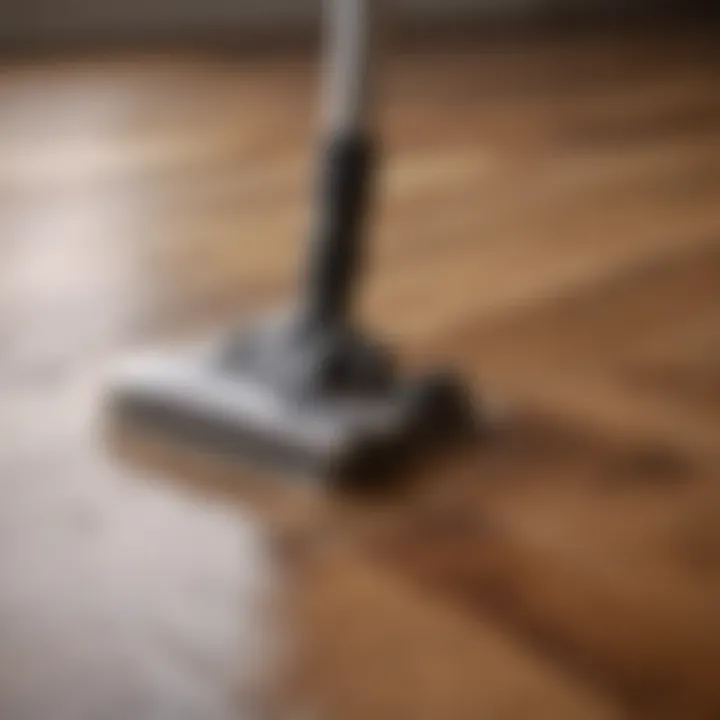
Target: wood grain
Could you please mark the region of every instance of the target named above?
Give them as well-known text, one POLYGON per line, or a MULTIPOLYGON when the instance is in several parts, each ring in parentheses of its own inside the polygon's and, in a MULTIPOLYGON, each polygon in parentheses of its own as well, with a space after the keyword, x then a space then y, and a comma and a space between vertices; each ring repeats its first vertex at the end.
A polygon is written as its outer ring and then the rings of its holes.
POLYGON ((479 445, 416 471, 411 483, 381 497, 345 496, 284 483, 180 447, 157 446, 148 438, 121 439, 113 448, 135 462, 121 462, 102 442, 100 411, 104 372, 117 357, 140 345, 188 337, 285 300, 296 285, 309 212, 317 84, 312 60, 297 54, 187 50, 5 59, 0 74, 0 716, 5 720, 196 719, 283 717, 291 711, 335 719, 612 718, 711 720, 720 716, 720 508, 718 490, 720 419, 720 104, 717 91, 720 52, 711 32, 664 31, 403 46, 390 59, 381 123, 386 149, 360 315, 394 344, 408 365, 450 360, 466 372, 480 391, 505 406, 507 418, 479 445))

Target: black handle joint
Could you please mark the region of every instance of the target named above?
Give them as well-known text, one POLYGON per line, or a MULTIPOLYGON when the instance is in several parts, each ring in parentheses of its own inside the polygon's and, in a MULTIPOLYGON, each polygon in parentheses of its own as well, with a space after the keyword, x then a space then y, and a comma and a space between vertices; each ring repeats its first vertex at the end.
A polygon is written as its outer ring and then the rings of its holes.
POLYGON ((332 136, 322 156, 319 183, 319 213, 312 238, 307 283, 307 319, 312 325, 335 327, 347 323, 353 292, 361 270, 363 231, 363 223, 366 216, 374 154, 371 140, 364 135, 352 133, 332 136))

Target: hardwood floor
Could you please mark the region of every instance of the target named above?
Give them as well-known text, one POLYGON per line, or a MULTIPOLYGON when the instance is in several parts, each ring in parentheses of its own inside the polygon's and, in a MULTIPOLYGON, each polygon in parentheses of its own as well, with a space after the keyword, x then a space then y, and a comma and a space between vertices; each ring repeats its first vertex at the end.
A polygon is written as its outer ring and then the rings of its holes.
POLYGON ((439 44, 399 49, 391 58, 380 120, 387 148, 361 315, 396 345, 407 364, 451 360, 507 409, 506 418, 481 446, 416 471, 411 483, 379 498, 348 496, 283 482, 146 438, 115 438, 108 448, 100 416, 104 373, 117 357, 139 346, 194 335, 285 299, 294 287, 309 211, 316 87, 314 64, 304 56, 167 51, 8 59, 0 69, 0 700, 2 720, 196 719, 313 717, 352 720, 633 718, 698 720, 720 718, 720 332, 720 47, 710 33, 676 31, 439 44))

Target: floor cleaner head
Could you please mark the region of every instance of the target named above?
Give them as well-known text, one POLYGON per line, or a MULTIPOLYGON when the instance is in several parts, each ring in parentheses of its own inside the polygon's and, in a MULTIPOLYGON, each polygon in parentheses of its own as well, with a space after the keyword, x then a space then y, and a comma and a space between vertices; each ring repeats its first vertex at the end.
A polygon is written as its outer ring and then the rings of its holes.
POLYGON ((397 378, 388 354, 352 333, 331 331, 310 336, 298 328, 293 320, 273 319, 228 341, 169 353, 139 356, 122 365, 114 377, 109 398, 114 417, 137 427, 158 431, 209 449, 237 455, 285 471, 327 478, 376 478, 441 440, 451 440, 474 431, 474 413, 465 390, 448 375, 437 374, 403 382, 397 378))

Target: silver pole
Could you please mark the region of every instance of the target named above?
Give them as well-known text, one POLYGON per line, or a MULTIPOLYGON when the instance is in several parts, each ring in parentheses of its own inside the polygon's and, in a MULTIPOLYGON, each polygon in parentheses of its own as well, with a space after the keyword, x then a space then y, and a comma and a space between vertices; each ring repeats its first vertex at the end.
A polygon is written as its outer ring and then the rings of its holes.
POLYGON ((372 101, 372 74, 378 26, 379 4, 381 0, 324 0, 325 34, 326 41, 324 102, 326 127, 333 133, 353 133, 365 129, 368 123, 372 101))

